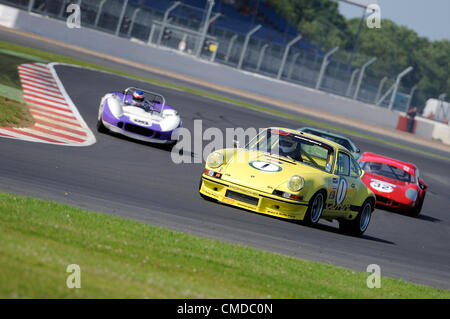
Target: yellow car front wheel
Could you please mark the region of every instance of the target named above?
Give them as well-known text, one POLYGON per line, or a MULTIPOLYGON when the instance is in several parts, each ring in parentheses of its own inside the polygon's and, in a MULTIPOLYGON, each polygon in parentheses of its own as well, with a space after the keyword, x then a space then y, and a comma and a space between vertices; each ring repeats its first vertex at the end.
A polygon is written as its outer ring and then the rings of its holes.
POLYGON ((319 191, 313 196, 309 202, 308 210, 307 211, 304 217, 303 222, 304 224, 309 225, 313 225, 317 224, 321 217, 325 203, 325 201, 326 195, 324 191, 319 191))

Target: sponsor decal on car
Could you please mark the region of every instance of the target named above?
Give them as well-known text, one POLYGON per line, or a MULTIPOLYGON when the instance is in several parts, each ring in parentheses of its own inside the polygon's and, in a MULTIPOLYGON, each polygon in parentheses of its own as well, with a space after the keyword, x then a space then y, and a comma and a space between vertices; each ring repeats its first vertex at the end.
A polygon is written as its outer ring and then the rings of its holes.
POLYGON ((135 118, 133 119, 132 120, 132 121, 138 124, 149 126, 150 126, 150 123, 147 121, 135 118))
POLYGON ((332 190, 330 193, 329 199, 332 200, 335 198, 336 192, 335 190, 332 190))
POLYGON ((234 186, 235 185, 231 185, 230 184, 229 189, 245 194, 257 197, 259 196, 258 193, 257 193, 250 191, 249 190, 234 186))
POLYGON ((333 178, 332 184, 332 188, 335 189, 337 188, 339 180, 338 178, 333 178))
POLYGON ((223 197, 222 201, 225 203, 234 205, 235 203, 236 205, 236 201, 234 199, 226 198, 228 197, 223 197))
POLYGON ((326 207, 327 210, 344 211, 346 211, 350 209, 350 204, 337 204, 337 205, 333 203, 328 203, 326 207))

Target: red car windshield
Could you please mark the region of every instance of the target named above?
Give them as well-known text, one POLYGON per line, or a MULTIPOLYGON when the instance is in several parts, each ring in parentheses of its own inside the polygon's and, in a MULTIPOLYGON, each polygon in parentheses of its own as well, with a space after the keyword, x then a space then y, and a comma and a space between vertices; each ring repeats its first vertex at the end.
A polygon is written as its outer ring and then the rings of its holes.
POLYGON ((403 182, 411 183, 414 182, 414 178, 411 174, 406 171, 394 166, 383 163, 375 162, 361 162, 360 165, 363 170, 369 173, 377 174, 378 175, 396 180, 403 182))

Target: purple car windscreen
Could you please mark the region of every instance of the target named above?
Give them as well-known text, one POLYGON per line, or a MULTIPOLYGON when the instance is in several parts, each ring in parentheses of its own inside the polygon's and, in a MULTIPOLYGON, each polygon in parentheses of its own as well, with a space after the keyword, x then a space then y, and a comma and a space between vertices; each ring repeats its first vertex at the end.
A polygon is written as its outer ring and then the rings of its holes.
MULTIPOLYGON (((161 110, 161 105, 160 101, 159 103, 155 101, 151 101, 152 106, 154 106, 157 111, 160 112, 161 110)), ((127 104, 131 105, 132 101, 132 96, 131 94, 127 94, 125 98, 125 104, 127 104)), ((123 93, 121 92, 111 92, 117 95, 120 99, 123 99, 123 93)), ((165 105, 165 109, 173 109, 171 106, 167 105, 165 105)))

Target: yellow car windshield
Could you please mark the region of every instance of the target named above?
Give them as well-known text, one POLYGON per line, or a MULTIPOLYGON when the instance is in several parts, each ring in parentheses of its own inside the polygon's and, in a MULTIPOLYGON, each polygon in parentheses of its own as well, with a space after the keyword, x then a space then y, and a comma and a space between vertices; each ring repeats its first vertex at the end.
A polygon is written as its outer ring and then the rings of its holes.
POLYGON ((258 151, 271 154, 271 155, 283 157, 291 161, 299 162, 327 172, 331 172, 334 155, 334 149, 330 146, 314 139, 308 137, 277 129, 267 129, 255 137, 246 147, 250 150, 258 151))

